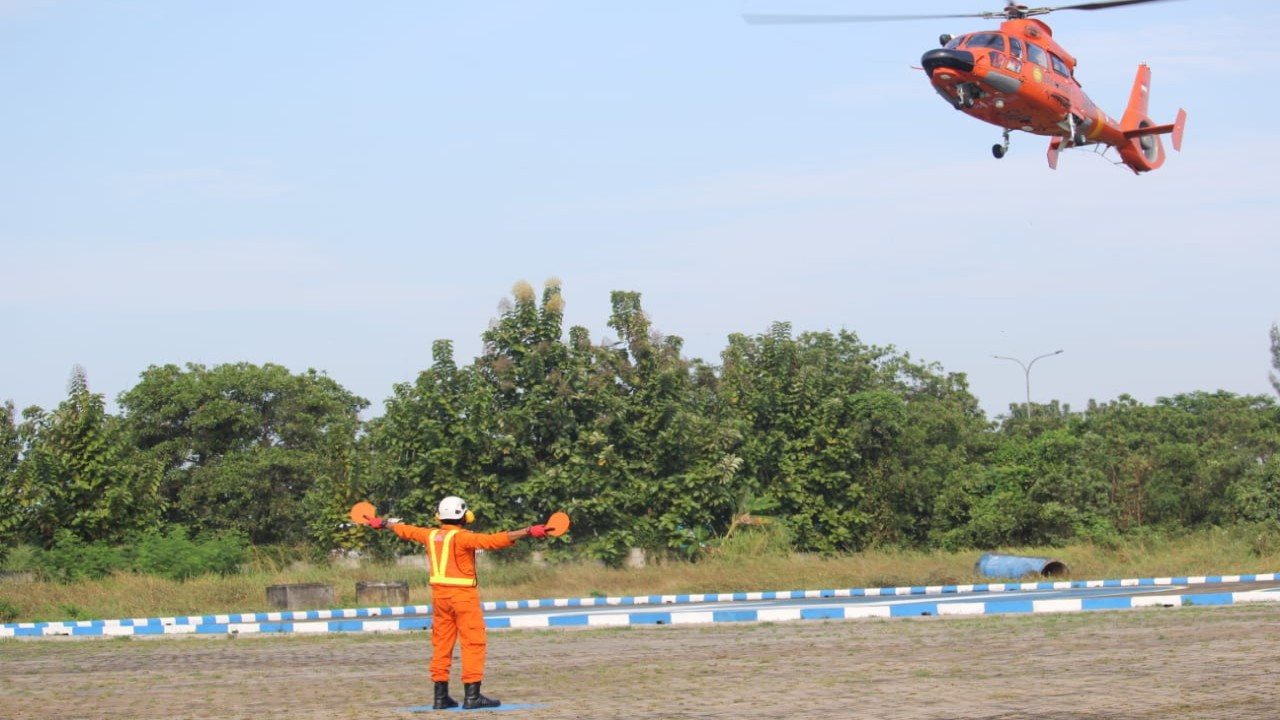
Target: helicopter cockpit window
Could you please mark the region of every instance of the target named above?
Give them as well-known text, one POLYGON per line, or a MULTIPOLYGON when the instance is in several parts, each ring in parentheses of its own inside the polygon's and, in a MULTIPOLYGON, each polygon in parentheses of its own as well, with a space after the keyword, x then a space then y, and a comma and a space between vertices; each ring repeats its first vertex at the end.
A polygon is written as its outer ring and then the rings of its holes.
POLYGON ((1009 38, 1010 48, 1009 54, 1018 59, 1024 59, 1022 43, 1019 39, 1012 37, 1009 38))
POLYGON ((1029 60, 1038 65, 1045 68, 1049 68, 1049 64, 1046 52, 1043 49, 1036 45, 1028 43, 1026 46, 1029 60))
POLYGON ((1003 52, 1006 48, 1004 36, 993 33, 976 33, 971 35, 965 47, 972 49, 981 48, 988 48, 1003 52))
POLYGON ((1050 53, 1050 57, 1053 70, 1058 74, 1064 77, 1072 77, 1069 69, 1064 61, 1056 55, 1050 53))
POLYGON ((953 38, 945 44, 944 48, 950 49, 954 49, 959 47, 964 41, 968 39, 968 35, 961 35, 953 38))

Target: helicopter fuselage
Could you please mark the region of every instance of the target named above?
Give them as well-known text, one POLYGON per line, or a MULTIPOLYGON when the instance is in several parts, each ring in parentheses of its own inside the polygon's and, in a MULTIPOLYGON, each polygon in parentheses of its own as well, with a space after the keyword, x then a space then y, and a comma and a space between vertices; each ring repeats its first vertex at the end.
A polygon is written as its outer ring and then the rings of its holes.
MULTIPOLYGON (((1175 149, 1181 146, 1182 111, 1175 124, 1157 126, 1145 115, 1151 70, 1141 65, 1125 115, 1118 121, 1106 114, 1086 95, 1074 75, 1076 60, 1053 40, 1050 26, 1035 18, 1015 18, 1004 21, 998 31, 979 31, 955 37, 943 37, 943 46, 924 53, 921 63, 936 91, 955 108, 979 120, 1004 128, 1007 150, 1008 132, 1015 130, 1052 137, 1049 153, 1050 164, 1056 166, 1057 152, 1062 148, 1099 144, 1117 148, 1123 162, 1136 172, 1153 170, 1162 164, 1165 156, 1157 135, 1173 132, 1175 149)), ((1004 155, 1001 145, 994 147, 997 158, 1004 155)))

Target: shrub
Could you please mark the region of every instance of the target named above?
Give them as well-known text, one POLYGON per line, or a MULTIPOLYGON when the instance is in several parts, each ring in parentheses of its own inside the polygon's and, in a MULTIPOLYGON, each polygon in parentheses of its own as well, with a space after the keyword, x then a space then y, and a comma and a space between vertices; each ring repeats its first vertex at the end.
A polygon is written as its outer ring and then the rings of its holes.
POLYGON ((183 526, 171 526, 166 532, 150 531, 139 537, 130 550, 129 569, 139 573, 159 576, 174 580, 184 580, 208 573, 226 575, 235 573, 248 556, 248 540, 243 534, 231 531, 191 539, 183 526))
POLYGON ((40 569, 39 561, 40 557, 40 551, 37 547, 29 545, 18 545, 10 550, 5 557, 4 562, 0 565, 0 569, 11 571, 35 571, 40 569))
POLYGON ((775 520, 752 526, 741 526, 733 533, 714 543, 715 555, 723 559, 741 560, 745 561, 761 557, 785 557, 790 555, 793 542, 793 537, 786 523, 775 520))
POLYGON ((1280 520, 1271 519, 1258 523, 1249 529, 1251 537, 1249 542, 1251 553, 1257 557, 1267 557, 1280 552, 1280 520))
POLYGON ((47 578, 58 581, 69 582, 85 579, 98 579, 125 568, 124 554, 116 547, 103 544, 88 544, 66 529, 57 532, 53 546, 39 554, 35 560, 39 572, 47 578))
POLYGON ((129 544, 118 546, 105 543, 86 543, 69 532, 60 530, 51 549, 16 548, 7 564, 15 569, 34 569, 47 579, 62 582, 73 582, 84 579, 98 579, 115 572, 129 571, 183 581, 204 574, 226 575, 235 573, 248 557, 248 539, 242 532, 230 531, 191 538, 183 526, 171 526, 166 532, 152 530, 134 538, 129 544))
POLYGON ((0 623, 9 623, 14 622, 17 618, 21 616, 21 609, 16 605, 8 600, 0 599, 0 623))

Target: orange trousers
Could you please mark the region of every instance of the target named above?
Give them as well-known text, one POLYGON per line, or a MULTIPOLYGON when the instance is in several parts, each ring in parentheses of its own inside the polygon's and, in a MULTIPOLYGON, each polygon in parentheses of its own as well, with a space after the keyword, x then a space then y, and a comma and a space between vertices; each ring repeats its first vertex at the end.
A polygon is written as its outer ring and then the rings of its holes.
POLYGON ((432 586, 432 602, 433 608, 432 639, 433 653, 430 665, 431 681, 449 681, 454 646, 460 638, 462 671, 461 679, 464 684, 483 681, 487 643, 486 630, 479 594, 477 588, 432 586))

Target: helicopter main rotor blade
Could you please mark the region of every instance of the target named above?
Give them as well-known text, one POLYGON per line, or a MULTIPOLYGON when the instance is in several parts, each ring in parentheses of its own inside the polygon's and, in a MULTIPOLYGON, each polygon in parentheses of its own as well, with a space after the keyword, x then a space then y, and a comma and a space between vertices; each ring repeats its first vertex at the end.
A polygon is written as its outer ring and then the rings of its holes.
POLYGON ((1171 0, 1109 0, 1102 2, 1083 3, 1070 5, 1029 9, 1027 14, 1044 14, 1061 10, 1098 10, 1130 5, 1141 4, 1156 2, 1166 2, 1171 0))
POLYGON ((1101 2, 1082 3, 1067 5, 1031 8, 1011 1, 1003 10, 976 13, 948 14, 859 15, 845 14, 810 15, 804 14, 744 14, 743 18, 748 24, 764 25, 830 24, 905 21, 932 19, 974 18, 991 19, 1011 19, 1026 18, 1062 10, 1099 10, 1131 5, 1172 1, 1168 0, 1105 0, 1101 2))
POLYGON ((743 18, 748 24, 761 25, 818 24, 906 21, 928 19, 971 18, 985 18, 1002 17, 1004 13, 970 13, 966 14, 922 14, 900 15, 847 15, 843 14, 831 15, 762 14, 744 14, 743 18))

